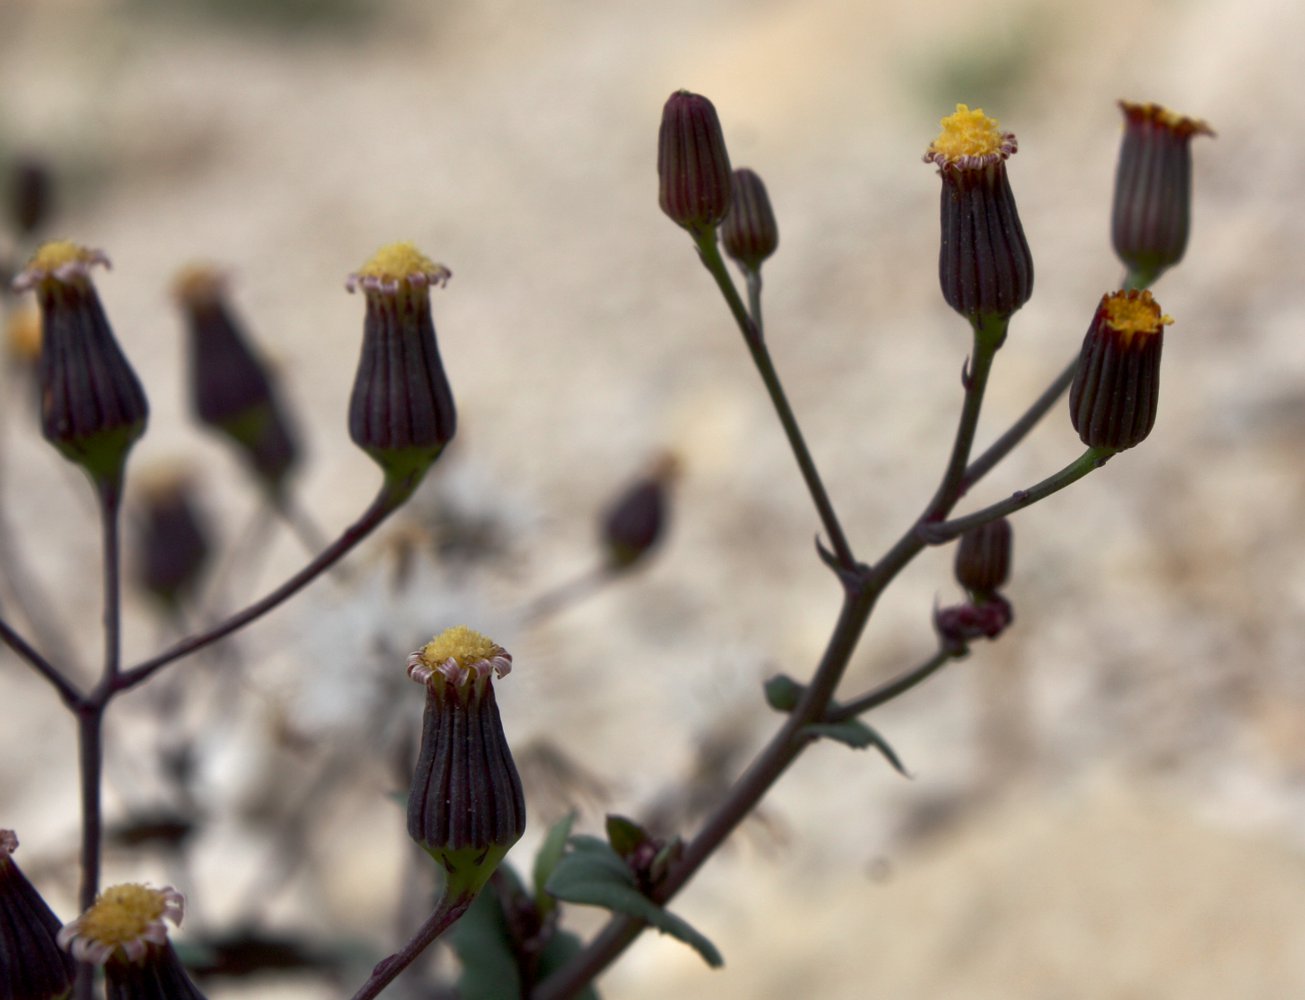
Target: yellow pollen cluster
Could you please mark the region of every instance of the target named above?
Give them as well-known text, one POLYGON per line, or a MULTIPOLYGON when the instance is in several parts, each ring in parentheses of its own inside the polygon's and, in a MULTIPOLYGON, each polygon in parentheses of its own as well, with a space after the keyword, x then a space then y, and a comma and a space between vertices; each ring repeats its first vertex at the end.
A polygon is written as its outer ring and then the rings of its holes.
POLYGON ((158 922, 165 912, 166 900, 163 891, 138 884, 122 884, 105 890, 79 922, 81 936, 103 945, 114 946, 127 944, 141 939, 152 924, 158 922))
POLYGON ((1163 326, 1173 324, 1173 318, 1163 314, 1149 291, 1141 291, 1140 293, 1120 292, 1107 296, 1104 302, 1105 321, 1113 329, 1124 334, 1128 340, 1134 335, 1152 335, 1161 332, 1163 326))
POLYGON ((957 104, 955 113, 940 120, 941 132, 929 150, 951 161, 969 157, 982 157, 1001 152, 1005 139, 996 119, 986 116, 981 109, 970 110, 966 104, 957 104))
POLYGON ((29 270, 51 273, 60 268, 70 264, 92 264, 100 261, 100 255, 71 241, 62 240, 48 242, 39 247, 27 265, 29 270))
POLYGON ((355 273, 358 279, 375 279, 385 284, 401 282, 415 275, 440 275, 448 272, 444 266, 436 263, 421 253, 412 242, 397 242, 382 248, 355 273))
POLYGON ((459 666, 466 667, 502 654, 502 649, 489 638, 480 633, 461 625, 447 629, 424 646, 420 655, 425 664, 437 665, 453 658, 459 666))

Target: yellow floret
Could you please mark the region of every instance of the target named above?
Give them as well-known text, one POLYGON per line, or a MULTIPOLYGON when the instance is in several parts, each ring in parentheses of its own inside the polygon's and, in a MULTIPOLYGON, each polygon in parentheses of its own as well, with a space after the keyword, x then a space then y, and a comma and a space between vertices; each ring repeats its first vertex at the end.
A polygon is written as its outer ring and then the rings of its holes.
POLYGON ((1105 302, 1105 320, 1111 328, 1126 335, 1127 340, 1136 334, 1151 335, 1161 332, 1163 326, 1173 324, 1173 318, 1163 314, 1149 291, 1143 291, 1138 294, 1131 294, 1123 292, 1108 296, 1105 302))
POLYGON ((28 270, 51 273, 59 268, 73 263, 90 264, 99 262, 100 256, 96 252, 71 241, 59 240, 47 242, 40 246, 31 259, 28 265, 28 270))
POLYGON ((79 922, 81 936, 105 945, 121 945, 141 939, 150 926, 162 918, 166 909, 166 898, 162 891, 138 884, 122 884, 105 890, 79 922))
POLYGON ((423 254, 410 242, 397 242, 381 248, 356 274, 358 279, 375 278, 386 284, 403 281, 415 275, 436 275, 448 270, 423 254))
POLYGON ((454 659, 460 667, 466 667, 502 654, 503 649, 487 637, 465 626, 455 626, 446 630, 423 647, 420 658, 428 664, 435 665, 454 659))
POLYGON ((981 109, 970 110, 966 104, 957 104, 955 113, 940 120, 941 132, 929 149, 953 161, 966 157, 981 157, 1000 152, 1005 140, 997 120, 985 115, 981 109))

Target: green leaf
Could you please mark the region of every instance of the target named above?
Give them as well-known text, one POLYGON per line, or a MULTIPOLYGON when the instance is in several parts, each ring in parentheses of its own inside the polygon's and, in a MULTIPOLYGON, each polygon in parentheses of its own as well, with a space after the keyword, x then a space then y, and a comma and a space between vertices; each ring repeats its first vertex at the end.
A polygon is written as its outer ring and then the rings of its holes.
POLYGON ((610 813, 606 818, 606 830, 609 844, 618 855, 626 859, 632 858, 638 850, 651 839, 647 831, 637 823, 625 817, 610 813))
POLYGON ((856 719, 851 719, 842 722, 810 724, 802 729, 803 733, 810 736, 828 738, 845 744, 855 749, 862 749, 873 747, 880 752, 893 768, 904 777, 911 778, 910 773, 906 770, 897 754, 878 732, 856 719))
POLYGON ((463 967, 456 987, 462 1000, 500 1000, 521 995, 521 985, 511 938, 497 892, 485 891, 480 894, 460 920, 449 930, 448 937, 463 967))
POLYGON ((552 910, 556 902, 545 890, 546 883, 565 852, 566 843, 576 818, 576 812, 571 812, 553 825, 549 830, 536 856, 533 871, 533 880, 536 906, 542 917, 552 910))
POLYGON ((804 686, 785 674, 778 674, 768 679, 764 684, 764 692, 766 700, 769 706, 777 711, 786 712, 792 711, 798 703, 804 690, 804 686))
POLYGON ((562 858, 547 884, 547 890, 559 899, 578 904, 596 906, 635 917, 693 947, 711 967, 723 966, 723 959, 713 944, 686 922, 650 900, 639 891, 633 874, 626 862, 606 843, 596 838, 579 836, 572 839, 572 851, 562 858))

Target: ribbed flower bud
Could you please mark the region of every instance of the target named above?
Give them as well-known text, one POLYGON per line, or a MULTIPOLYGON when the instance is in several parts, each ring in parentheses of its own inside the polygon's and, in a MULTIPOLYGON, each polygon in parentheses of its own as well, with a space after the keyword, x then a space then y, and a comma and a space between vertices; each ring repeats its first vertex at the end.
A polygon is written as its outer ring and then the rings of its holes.
POLYGON ((1012 544, 1012 528, 1007 518, 1000 518, 964 532, 958 542, 954 567, 956 579, 971 594, 988 595, 1004 585, 1009 575, 1012 544))
POLYGON ((1154 103, 1138 104, 1120 101, 1126 125, 1116 174, 1112 222, 1112 240, 1116 253, 1128 268, 1135 285, 1146 286, 1183 258, 1189 235, 1192 188, 1190 141, 1197 135, 1215 135, 1206 122, 1180 116, 1154 103))
POLYGON ((492 640, 461 625, 445 631, 408 659, 408 676, 427 688, 421 745, 408 800, 408 834, 447 870, 449 892, 477 892, 525 830, 526 818, 522 786, 503 730, 492 681, 509 673, 512 657, 492 640))
POLYGON ((713 230, 725 217, 730 207, 731 191, 731 169, 720 122, 713 104, 705 97, 681 89, 671 95, 664 107, 660 128, 658 156, 659 202, 663 212, 697 239, 713 230))
POLYGON ((74 962, 57 944, 61 923, 18 867, 12 856, 19 844, 13 831, 0 829, 0 996, 8 1000, 62 1000, 70 994, 74 977, 74 962))
POLYGON ((959 103, 955 113, 942 119, 940 136, 927 149, 923 160, 937 164, 941 181, 941 241, 939 269, 941 290, 950 307, 976 324, 1007 319, 1030 298, 1033 282, 1033 264, 1007 175, 1006 160, 1018 150, 1015 135, 1000 130, 998 121, 959 103))
POLYGON ((389 476, 415 485, 456 433, 456 414, 453 397, 439 355, 430 306, 430 287, 445 285, 452 272, 421 254, 411 243, 397 243, 385 247, 347 281, 350 292, 362 288, 367 302, 361 356, 351 399, 349 421, 351 437, 389 476))
POLYGON ((71 461, 82 466, 97 483, 118 477, 133 443, 143 434, 148 416, 148 405, 141 384, 118 345, 90 277, 92 266, 109 263, 103 252, 63 241, 44 244, 13 283, 16 290, 35 289, 42 316, 42 347, 38 371, 43 435, 71 461))
POLYGON ((722 225, 721 236, 726 253, 748 271, 759 271, 762 263, 777 250, 779 239, 777 223, 762 178, 749 168, 734 170, 730 209, 722 225))
POLYGON ((668 488, 676 473, 676 461, 668 456, 657 462, 652 471, 627 487, 608 509, 603 519, 603 542, 611 569, 624 569, 636 563, 655 547, 664 533, 668 511, 668 488))
POLYGON ((189 383, 192 410, 200 423, 229 438, 261 481, 274 494, 279 492, 299 455, 299 447, 276 383, 265 362, 261 359, 227 305, 224 277, 207 265, 192 265, 181 272, 174 283, 175 295, 183 311, 188 337, 189 383))
POLYGON ((1154 423, 1158 406, 1159 375, 1164 327, 1174 321, 1163 314, 1149 291, 1120 291, 1103 296, 1086 335, 1069 395, 1071 419, 1083 442, 1088 446, 1123 450, 1139 444, 1148 435, 1154 423))
POLYGON ((163 605, 174 610, 194 592, 210 556, 209 534, 195 505, 190 481, 183 475, 157 476, 144 485, 140 522, 137 576, 142 587, 161 601, 163 605))
POLYGON ((179 926, 184 912, 184 898, 172 887, 158 889, 139 884, 124 884, 105 889, 90 909, 59 932, 59 941, 77 960, 104 966, 106 982, 106 1000, 205 1000, 204 996, 190 979, 169 941, 165 920, 179 926))

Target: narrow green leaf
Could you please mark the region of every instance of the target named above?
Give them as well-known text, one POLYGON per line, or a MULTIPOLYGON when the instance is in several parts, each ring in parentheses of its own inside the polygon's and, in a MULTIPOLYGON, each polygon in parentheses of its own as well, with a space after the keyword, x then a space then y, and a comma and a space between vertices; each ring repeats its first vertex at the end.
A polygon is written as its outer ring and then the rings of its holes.
POLYGON ((591 837, 577 837, 572 840, 573 850, 559 862, 547 884, 547 890, 561 900, 583 905, 591 905, 633 916, 693 947, 711 967, 719 967, 724 961, 714 945, 685 921, 651 901, 639 891, 633 874, 626 863, 606 843, 591 837))
POLYGON ((521 985, 509 930, 496 891, 483 891, 461 919, 449 930, 448 937, 463 967, 456 986, 462 1000, 500 1000, 521 995, 521 985))
MULTIPOLYGON (((542 981, 555 971, 563 967, 584 948, 584 943, 578 936, 570 932, 557 930, 539 955, 538 981, 542 981)), ((576 994, 577 1000, 601 1000, 592 983, 587 985, 576 994)))
POLYGON ((856 719, 851 719, 842 722, 812 724, 803 728, 802 732, 810 736, 827 738, 843 743, 855 749, 875 748, 899 774, 907 778, 911 777, 894 750, 878 732, 856 719))
POLYGON ((553 899, 545 890, 545 885, 565 851, 566 843, 577 815, 573 811, 554 824, 549 830, 536 856, 533 868, 533 878, 535 902, 541 916, 545 915, 556 905, 553 899))

